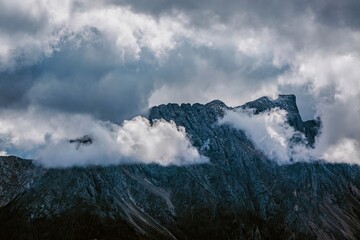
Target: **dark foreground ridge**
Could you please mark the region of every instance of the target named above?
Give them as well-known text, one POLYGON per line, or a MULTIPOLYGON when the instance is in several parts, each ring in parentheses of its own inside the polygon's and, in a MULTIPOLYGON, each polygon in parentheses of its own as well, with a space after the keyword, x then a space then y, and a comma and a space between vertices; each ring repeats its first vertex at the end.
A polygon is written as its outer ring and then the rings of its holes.
MULTIPOLYGON (((198 165, 164 167, 144 164, 62 169, 43 169, 32 162, 14 157, 0 157, 0 239, 202 239, 360 239, 360 167, 343 164, 328 164, 319 162, 278 165, 259 152, 243 132, 224 125, 216 124, 218 118, 223 116, 225 110, 230 108, 220 101, 216 100, 207 104, 170 104, 153 107, 149 113, 149 120, 162 118, 175 121, 177 125, 184 126, 192 143, 204 155, 210 158, 210 163, 198 165)), ((262 98, 239 107, 250 107, 259 112, 275 107, 279 107, 288 111, 289 123, 298 130, 304 132, 309 140, 314 139, 319 129, 319 121, 303 122, 296 106, 295 95, 284 95, 275 100, 262 98)))

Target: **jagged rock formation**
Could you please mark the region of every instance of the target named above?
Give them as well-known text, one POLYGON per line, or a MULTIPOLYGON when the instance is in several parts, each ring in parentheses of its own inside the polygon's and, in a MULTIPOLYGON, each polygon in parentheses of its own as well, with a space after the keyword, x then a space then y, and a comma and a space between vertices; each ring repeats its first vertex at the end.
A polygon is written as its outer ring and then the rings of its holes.
POLYGON ((87 145, 91 145, 93 143, 93 139, 90 136, 86 135, 75 139, 71 139, 70 138, 69 143, 74 144, 76 145, 76 149, 79 149, 80 146, 85 145, 85 146, 87 145))
MULTIPOLYGON (((2 192, 8 196, 6 201, 2 201, 0 212, 0 239, 360 239, 360 167, 343 164, 328 164, 320 162, 279 165, 269 160, 259 151, 253 145, 243 132, 226 125, 218 125, 217 120, 224 115, 224 110, 231 109, 219 100, 204 104, 170 104, 153 107, 149 113, 149 120, 162 118, 185 127, 191 141, 203 155, 209 157, 210 163, 198 165, 161 167, 157 165, 145 165, 141 164, 101 167, 58 169, 35 171, 40 174, 20 174, 24 179, 18 184, 9 187, 9 180, 1 182, 2 192)), ((275 100, 262 98, 241 106, 255 108, 259 112, 274 107, 279 107, 289 112, 289 124, 306 134, 308 139, 313 139, 318 131, 319 121, 303 122, 297 109, 294 96, 284 95, 275 100)), ((22 169, 39 169, 31 162, 23 160, 19 163, 22 169)), ((2 158, 0 167, 4 168, 4 162, 20 162, 17 158, 2 158)))

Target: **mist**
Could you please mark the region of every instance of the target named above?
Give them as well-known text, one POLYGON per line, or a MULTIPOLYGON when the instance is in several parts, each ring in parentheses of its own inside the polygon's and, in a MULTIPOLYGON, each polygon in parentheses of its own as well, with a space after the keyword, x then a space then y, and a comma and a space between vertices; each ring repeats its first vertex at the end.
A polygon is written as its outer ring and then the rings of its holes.
POLYGON ((253 109, 244 109, 228 110, 222 119, 219 120, 219 124, 227 124, 239 130, 243 130, 250 140, 254 143, 255 147, 262 151, 267 157, 281 164, 289 163, 299 161, 312 161, 312 150, 306 146, 306 139, 304 135, 296 130, 287 123, 287 111, 277 108, 275 108, 255 115, 253 109), (296 143, 292 142, 292 140, 295 136, 303 141, 296 143))
POLYGON ((119 125, 106 121, 97 120, 87 115, 67 115, 50 112, 45 112, 35 109, 30 109, 25 113, 7 111, 2 113, 7 117, 0 119, 0 130, 2 155, 6 155, 8 151, 19 156, 32 159, 46 167, 65 167, 99 165, 104 166, 116 164, 152 163, 164 166, 195 164, 208 162, 207 158, 199 154, 196 148, 192 146, 183 127, 179 127, 173 122, 167 122, 163 120, 156 120, 151 125, 148 119, 138 116, 119 125), (70 143, 71 139, 76 139, 85 135, 91 138, 92 144, 80 144, 70 143))
MULTIPOLYGON (((118 124, 142 114, 151 106, 167 103, 206 103, 218 98, 233 107, 260 97, 292 93, 296 95, 303 119, 321 118, 323 123, 322 133, 316 143, 316 157, 332 162, 359 162, 360 132, 359 128, 360 76, 360 34, 359 1, 294 1, 276 0, 255 2, 230 0, 219 3, 215 1, 160 1, 150 4, 142 0, 130 1, 88 1, 78 0, 30 1, 4 0, 0 2, 0 119, 2 132, 6 132, 0 140, 2 155, 13 154, 31 155, 43 142, 82 136, 85 131, 74 137, 71 131, 64 133, 57 129, 73 128, 66 121, 84 116, 100 121, 118 124), (24 118, 34 109, 41 112, 30 125, 23 124, 15 125, 10 122, 17 118, 24 118), (45 138, 46 132, 42 123, 61 116, 67 117, 45 138), (16 145, 27 152, 17 150, 16 145)), ((279 158, 284 159, 288 151, 280 148, 279 158)), ((287 136, 289 129, 281 133, 287 136)))
MULTIPOLYGON (((314 146, 309 146, 304 134, 296 130, 288 124, 287 115, 287 111, 278 108, 274 108, 258 114, 254 114, 254 109, 243 109, 227 110, 223 118, 219 119, 219 124, 227 124, 237 129, 244 131, 245 133, 257 148, 263 152, 268 158, 273 160, 280 164, 288 164, 296 162, 301 162, 322 161, 332 163, 337 163, 360 164, 360 153, 359 149, 360 143, 359 135, 357 126, 354 126, 352 131, 347 131, 349 126, 346 124, 352 124, 351 121, 357 117, 353 116, 347 116, 345 108, 334 105, 323 109, 324 111, 321 118, 322 124, 315 142, 314 146), (334 122, 337 117, 338 121, 334 122)), ((358 116, 356 112, 353 114, 358 116)))

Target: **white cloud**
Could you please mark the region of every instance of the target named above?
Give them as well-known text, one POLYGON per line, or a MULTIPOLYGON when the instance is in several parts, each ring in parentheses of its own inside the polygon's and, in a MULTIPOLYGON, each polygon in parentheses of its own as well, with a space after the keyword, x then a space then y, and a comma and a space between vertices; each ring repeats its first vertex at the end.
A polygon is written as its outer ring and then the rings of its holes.
POLYGON ((163 16, 158 19, 146 14, 133 12, 129 7, 110 5, 91 3, 93 4, 83 4, 78 1, 27 1, 27 3, 9 0, 5 0, 0 3, 0 14, 6 15, 6 21, 13 22, 13 26, 11 30, 0 26, 0 70, 12 69, 16 67, 21 63, 27 65, 31 65, 45 57, 49 57, 55 52, 61 50, 62 41, 68 41, 77 36, 81 36, 85 38, 88 30, 92 28, 97 30, 108 42, 105 44, 112 44, 120 60, 129 60, 133 61, 139 59, 139 54, 142 48, 148 48, 159 58, 163 56, 167 50, 173 48, 176 44, 176 36, 186 31, 184 24, 183 17, 179 14, 171 16, 163 16))
POLYGON ((316 111, 316 115, 320 117, 322 121, 322 128, 321 135, 318 137, 315 150, 316 156, 330 162, 341 162, 356 163, 360 164, 359 152, 354 150, 353 146, 359 146, 360 142, 360 130, 358 122, 360 121, 360 110, 359 106, 360 98, 360 70, 359 72, 360 58, 356 52, 350 53, 338 53, 330 52, 318 52, 315 54, 300 54, 297 59, 294 59, 294 67, 291 72, 280 77, 279 82, 280 85, 284 84, 295 86, 308 86, 310 96, 314 99, 312 103, 316 111), (348 151, 346 155, 339 153, 344 153, 344 151, 348 151), (343 156, 342 161, 340 156, 343 156))
POLYGON ((124 122, 122 127, 118 130, 117 142, 120 148, 121 155, 135 159, 141 159, 142 162, 150 163, 157 162, 163 165, 181 165, 186 164, 206 162, 206 158, 199 155, 198 151, 190 143, 186 136, 185 128, 176 126, 175 122, 167 122, 163 120, 157 120, 151 125, 147 119, 142 117, 137 117, 132 120, 124 122))
POLYGON ((310 150, 306 148, 304 143, 294 144, 291 139, 296 135, 305 141, 305 137, 300 133, 294 130, 287 122, 287 111, 275 108, 255 115, 251 109, 238 109, 234 111, 231 110, 227 111, 223 118, 219 120, 219 124, 228 124, 238 129, 245 131, 246 135, 252 140, 256 147, 271 159, 278 161, 280 163, 289 163, 290 161, 308 161, 310 156, 310 150))
POLYGON ((0 156, 8 156, 8 155, 6 151, 0 151, 0 156))
POLYGON ((99 121, 85 115, 69 115, 39 111, 34 108, 24 113, 7 111, 1 113, 0 124, 0 133, 3 147, 23 154, 28 157, 33 157, 47 167, 61 167, 95 165, 102 165, 132 163, 156 163, 164 166, 194 164, 207 162, 207 158, 200 155, 196 148, 192 146, 186 135, 185 129, 163 120, 157 120, 151 125, 146 118, 138 117, 125 122, 120 126, 109 122, 99 121), (92 144, 77 148, 75 144, 70 144, 68 139, 74 139, 88 134, 93 140, 92 144))
MULTIPOLYGON (((319 153, 329 152, 332 147, 342 149, 350 139, 357 146, 360 141, 359 120, 360 80, 360 33, 357 19, 345 4, 335 4, 336 9, 331 9, 331 4, 307 2, 302 4, 286 1, 275 1, 263 6, 240 1, 225 3, 199 1, 191 5, 196 9, 188 10, 189 4, 175 1, 164 4, 120 1, 126 5, 117 5, 112 1, 56 0, 52 1, 40 0, 2 0, 0 4, 0 53, 1 107, 5 108, 23 104, 45 105, 58 111, 86 112, 107 119, 119 112, 130 115, 126 107, 110 108, 108 102, 122 102, 126 106, 137 102, 129 108, 139 108, 169 102, 207 102, 217 98, 234 105, 265 95, 271 95, 299 88, 298 93, 303 94, 303 86, 307 86, 307 94, 312 99, 297 99, 308 103, 308 108, 313 108, 323 121, 323 129, 316 148, 319 153), (55 71, 46 64, 37 66, 29 71, 35 77, 15 72, 26 65, 35 65, 45 59, 57 58, 55 53, 64 51, 65 45, 79 49, 85 41, 94 41, 108 49, 97 52, 85 47, 74 54, 86 53, 84 57, 74 60, 74 56, 65 56, 59 64, 68 63, 72 71, 55 71), (94 82, 101 81, 100 86, 81 80, 89 78, 84 73, 99 66, 102 61, 111 63, 99 68, 94 82), (141 56, 143 49, 149 49, 155 60, 144 68, 141 56), (136 70, 116 69, 126 62, 134 63, 136 70), (95 107, 79 104, 94 101, 95 107), (2 75, 9 70, 14 70, 14 75, 2 75), (153 10, 152 6, 157 6, 160 11, 153 10), (68 96, 60 92, 70 92, 68 96), (101 60, 93 62, 91 58, 101 60), (86 70, 81 72, 77 67, 86 70)), ((80 131, 76 129, 63 133, 51 123, 41 124, 45 121, 32 114, 30 118, 38 120, 32 123, 41 134, 36 133, 29 124, 10 125, 13 119, 20 116, 10 115, 1 119, 7 123, 0 127, 4 137, 8 142, 29 149, 35 144, 43 144, 49 131, 53 142, 80 131)), ((287 151, 280 147, 280 155, 285 156, 287 151)), ((47 118, 56 119, 49 112, 47 118)), ((359 157, 354 153, 353 160, 359 157)))
POLYGON ((334 163, 345 163, 356 164, 360 164, 360 145, 358 141, 359 140, 353 139, 344 138, 334 145, 329 147, 325 153, 323 153, 322 158, 329 162, 334 163))
POLYGON ((345 106, 334 105, 322 108, 325 113, 323 115, 321 133, 317 136, 314 148, 305 146, 306 140, 303 134, 296 131, 287 122, 286 111, 275 108, 255 115, 251 109, 238 109, 234 111, 231 110, 227 111, 223 118, 219 120, 219 124, 228 124, 236 128, 244 131, 258 149, 262 151, 265 155, 281 164, 299 161, 306 161, 321 160, 332 163, 339 163, 360 164, 360 143, 359 139, 360 133, 360 128, 352 122, 360 117, 359 110, 349 115, 345 106), (298 143, 291 140, 295 136, 303 141, 298 143))
POLYGON ((360 73, 358 67, 360 63, 360 56, 356 54, 346 53, 342 54, 326 53, 319 53, 315 54, 301 54, 292 63, 294 67, 292 71, 285 75, 279 78, 279 84, 296 84, 301 85, 310 84, 311 88, 312 94, 319 98, 325 95, 331 97, 335 100, 345 101, 359 94, 360 92, 360 80, 359 82, 360 73), (333 92, 329 92, 329 88, 333 88, 333 92))

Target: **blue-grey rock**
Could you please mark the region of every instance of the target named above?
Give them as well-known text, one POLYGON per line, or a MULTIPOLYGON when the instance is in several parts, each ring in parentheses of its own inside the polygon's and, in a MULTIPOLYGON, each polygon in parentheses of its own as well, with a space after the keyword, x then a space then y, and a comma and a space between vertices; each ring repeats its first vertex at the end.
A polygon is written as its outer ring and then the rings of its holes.
MULTIPOLYGON (((0 239, 7 239, 262 239, 360 239, 360 169, 358 165, 330 164, 318 161, 280 165, 270 160, 252 144, 243 131, 216 123, 223 116, 225 110, 233 110, 218 99, 207 104, 168 104, 151 108, 148 117, 151 122, 155 119, 165 119, 185 128, 189 138, 198 151, 210 159, 210 163, 194 165, 164 167, 154 164, 140 164, 82 168, 52 169, 37 174, 23 175, 26 181, 32 181, 29 187, 23 188, 21 183, 16 185, 20 190, 8 197, 7 204, 0 209, 0 239)), ((288 122, 298 130, 314 138, 319 132, 320 125, 318 120, 303 122, 301 118, 293 95, 285 95, 276 100, 262 98, 239 107, 254 108, 258 113, 274 107, 279 107, 288 111, 288 122)), ((1 158, 0 161, 14 161, 14 159, 1 158)), ((23 164, 34 164, 23 159, 23 164)), ((1 187, 6 188, 9 186, 2 183, 1 187)))

